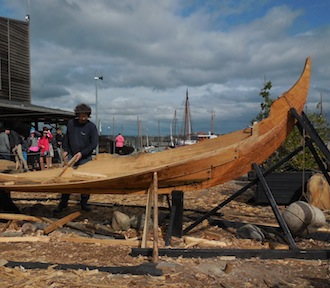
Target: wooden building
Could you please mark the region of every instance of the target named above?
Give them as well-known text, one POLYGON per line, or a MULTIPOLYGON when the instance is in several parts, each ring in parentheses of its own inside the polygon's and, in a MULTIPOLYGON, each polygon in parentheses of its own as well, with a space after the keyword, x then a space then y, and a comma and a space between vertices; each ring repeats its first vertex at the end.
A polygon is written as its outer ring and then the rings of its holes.
POLYGON ((30 61, 30 37, 29 33, 30 25, 29 20, 24 21, 0 17, 0 126, 23 131, 16 131, 25 135, 31 125, 38 127, 38 123, 43 123, 55 125, 64 125, 68 120, 74 116, 74 113, 66 111, 39 106, 31 104, 31 84, 30 61))

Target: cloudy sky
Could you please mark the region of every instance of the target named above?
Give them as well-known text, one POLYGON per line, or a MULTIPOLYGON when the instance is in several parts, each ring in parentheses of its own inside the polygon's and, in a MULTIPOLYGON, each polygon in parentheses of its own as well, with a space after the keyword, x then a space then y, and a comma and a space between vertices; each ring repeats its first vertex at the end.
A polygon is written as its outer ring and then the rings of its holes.
POLYGON ((32 104, 72 111, 77 104, 84 102, 92 106, 93 111, 92 122, 95 118, 96 86, 98 98, 98 115, 102 124, 103 135, 121 132, 127 135, 138 135, 137 118, 141 121, 144 133, 148 130, 149 135, 168 135, 176 110, 179 128, 182 124, 185 95, 188 88, 193 130, 206 132, 211 130, 211 118, 214 113, 214 129, 216 133, 225 133, 245 128, 259 112, 262 98, 258 95, 266 80, 272 82, 271 98, 275 98, 292 86, 299 77, 308 56, 312 58, 312 76, 307 108, 314 111, 322 95, 324 114, 330 109, 330 21, 328 15, 330 11, 330 0, 306 0, 293 1, 275 0, 92 0, 0 0, 0 16, 23 20, 26 14, 30 14, 32 90, 32 104), (103 80, 94 80, 94 76, 103 76, 103 80))

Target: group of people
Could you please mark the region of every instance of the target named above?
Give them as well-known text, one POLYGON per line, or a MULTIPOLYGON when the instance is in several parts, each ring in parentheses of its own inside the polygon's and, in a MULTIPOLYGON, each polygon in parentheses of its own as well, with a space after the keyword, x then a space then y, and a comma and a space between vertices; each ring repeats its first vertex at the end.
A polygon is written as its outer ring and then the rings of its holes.
POLYGON ((27 158, 27 149, 26 151, 27 144, 25 138, 17 133, 16 131, 5 128, 0 129, 0 159, 11 160, 11 156, 15 157, 16 166, 16 170, 23 169, 24 171, 28 171, 27 158))
MULTIPOLYGON (((13 130, 3 129, 0 133, 0 159, 5 159, 10 160, 12 153, 21 161, 25 171, 29 170, 28 169, 27 161, 22 154, 25 149, 32 157, 34 166, 39 161, 40 169, 49 169, 51 165, 51 158, 54 152, 56 146, 61 163, 66 162, 74 158, 74 166, 78 166, 86 163, 92 159, 92 153, 99 144, 99 135, 95 124, 89 121, 91 114, 91 107, 83 103, 76 106, 74 110, 75 114, 75 118, 68 121, 65 136, 61 129, 57 127, 57 132, 55 138, 46 126, 41 134, 32 127, 30 131, 30 136, 26 139, 13 130)), ((60 212, 67 207, 70 194, 62 194, 60 202, 55 212, 60 212)), ((82 210, 90 211, 91 207, 87 203, 90 197, 90 194, 81 194, 80 206, 82 210)), ((124 137, 119 133, 115 140, 116 144, 116 153, 120 153, 125 141, 124 137)))
POLYGON ((59 158, 61 163, 63 162, 62 154, 61 152, 64 135, 62 132, 61 128, 57 128, 56 139, 47 127, 44 127, 42 133, 38 132, 34 127, 31 127, 29 136, 26 138, 15 131, 11 129, 4 129, 0 130, 0 159, 10 160, 15 159, 16 165, 16 170, 22 170, 27 173, 28 169, 28 163, 30 163, 34 172, 39 165, 41 170, 48 169, 52 166, 52 159, 54 156, 54 147, 58 149, 59 158))

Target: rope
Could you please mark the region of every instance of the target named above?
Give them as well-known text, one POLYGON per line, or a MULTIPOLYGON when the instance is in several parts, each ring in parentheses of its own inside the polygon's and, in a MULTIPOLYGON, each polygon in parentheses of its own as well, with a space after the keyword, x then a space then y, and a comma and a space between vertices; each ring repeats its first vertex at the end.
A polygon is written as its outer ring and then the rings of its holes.
POLYGON ((305 139, 306 133, 305 129, 303 129, 303 166, 302 183, 302 194, 305 198, 306 199, 307 199, 307 195, 305 189, 305 170, 306 154, 306 143, 305 139))

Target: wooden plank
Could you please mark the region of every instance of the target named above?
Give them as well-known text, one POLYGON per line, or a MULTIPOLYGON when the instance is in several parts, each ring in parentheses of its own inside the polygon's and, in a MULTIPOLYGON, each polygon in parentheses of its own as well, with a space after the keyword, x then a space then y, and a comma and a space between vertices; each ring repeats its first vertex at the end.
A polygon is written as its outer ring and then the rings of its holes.
POLYGON ((28 215, 20 214, 2 213, 0 213, 0 219, 9 220, 24 221, 39 222, 43 222, 42 219, 37 217, 28 215))
POLYGON ((81 176, 93 179, 94 178, 104 178, 108 177, 107 175, 98 173, 88 172, 78 171, 74 171, 73 174, 73 176, 81 176))
MULTIPOLYGON (((120 239, 97 239, 93 238, 77 237, 62 237, 56 240, 61 241, 63 241, 77 243, 96 243, 110 245, 122 245, 136 247, 140 247, 142 241, 138 240, 132 240, 128 239, 124 240, 120 239)), ((152 241, 147 241, 147 245, 150 246, 152 245, 152 241)))
POLYGON ((50 240, 50 238, 49 237, 35 236, 30 236, 28 237, 0 237, 0 243, 13 242, 49 242, 50 240))
POLYGON ((44 234, 46 235, 60 227, 61 227, 72 220, 80 216, 82 214, 78 211, 77 211, 56 221, 47 226, 44 230, 44 234))
POLYGON ((209 240, 201 238, 191 237, 186 236, 185 238, 184 236, 184 241, 186 244, 185 248, 189 248, 193 246, 197 246, 197 245, 201 247, 211 246, 214 247, 223 247, 227 246, 227 243, 220 241, 209 240))

